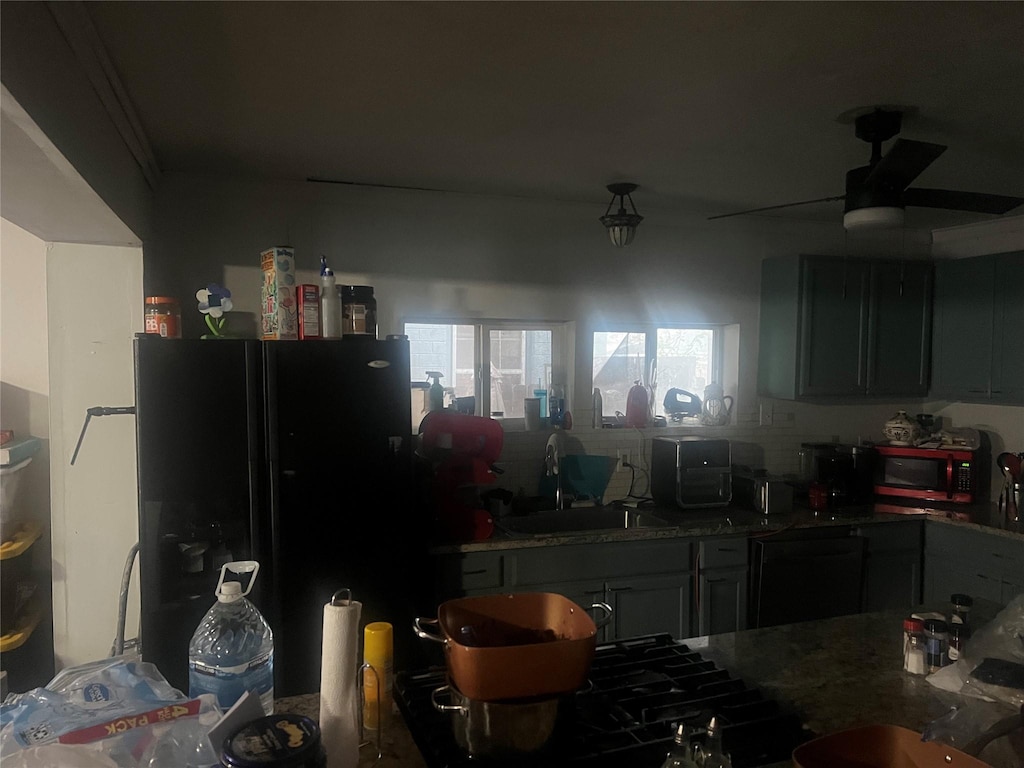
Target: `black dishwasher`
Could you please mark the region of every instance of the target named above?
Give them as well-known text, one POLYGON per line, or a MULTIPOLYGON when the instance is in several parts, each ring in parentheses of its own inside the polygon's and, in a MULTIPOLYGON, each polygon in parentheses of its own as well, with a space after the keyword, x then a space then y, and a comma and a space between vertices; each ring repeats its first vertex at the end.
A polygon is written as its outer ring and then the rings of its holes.
POLYGON ((753 539, 751 573, 751 627, 762 627, 827 618, 861 612, 862 584, 866 539, 852 535, 850 528, 844 526, 836 528, 800 530, 753 539))

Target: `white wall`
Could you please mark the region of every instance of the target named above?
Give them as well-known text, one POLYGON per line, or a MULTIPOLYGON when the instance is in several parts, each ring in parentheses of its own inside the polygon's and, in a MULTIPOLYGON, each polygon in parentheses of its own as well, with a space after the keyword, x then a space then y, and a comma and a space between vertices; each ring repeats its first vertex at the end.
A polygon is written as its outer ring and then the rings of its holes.
MULTIPOLYGON (((117 601, 125 556, 138 537, 134 416, 126 415, 92 418, 75 466, 69 463, 89 406, 134 404, 132 338, 143 329, 142 253, 140 248, 57 243, 50 246, 46 276, 48 297, 51 410, 54 642, 59 667, 107 656, 116 630, 117 601)), ((135 637, 138 624, 138 574, 135 570, 126 636, 135 637)))
MULTIPOLYGON (((295 182, 249 182, 165 173, 158 196, 155 235, 146 241, 146 294, 165 293, 182 297, 186 336, 203 333, 199 312, 189 310, 195 290, 212 281, 226 283, 238 311, 259 312, 259 251, 273 245, 293 245, 300 275, 314 282, 320 255, 325 254, 340 280, 374 285, 378 303, 379 334, 400 332, 405 319, 473 317, 576 321, 577 340, 585 343, 602 323, 662 321, 739 324, 740 332, 738 410, 755 412, 760 263, 767 256, 796 253, 927 256, 928 233, 910 232, 905 242, 899 233, 847 238, 840 222, 816 222, 758 217, 711 222, 677 210, 647 209, 635 243, 626 249, 614 249, 598 220, 605 204, 417 192, 295 182)), ((576 390, 569 407, 589 403, 590 356, 581 354, 576 359, 576 390)))

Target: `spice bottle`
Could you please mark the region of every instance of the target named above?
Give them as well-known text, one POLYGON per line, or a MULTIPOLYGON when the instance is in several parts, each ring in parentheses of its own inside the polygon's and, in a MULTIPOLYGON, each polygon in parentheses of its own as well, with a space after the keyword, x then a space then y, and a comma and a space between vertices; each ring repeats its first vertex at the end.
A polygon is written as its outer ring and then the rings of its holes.
POLYGON ((968 616, 970 611, 973 606, 973 600, 970 596, 963 594, 957 593, 950 596, 950 600, 952 611, 950 617, 950 624, 955 624, 962 625, 967 635, 970 633, 968 616))
POLYGON ((967 628, 965 624, 951 623, 948 629, 949 634, 948 649, 948 659, 950 664, 955 663, 961 656, 966 640, 967 632, 967 628))
POLYGON ((911 617, 904 620, 903 626, 904 634, 903 656, 904 662, 904 670, 909 673, 918 675, 925 674, 927 670, 925 662, 925 649, 924 622, 920 619, 911 617))
POLYGON ((175 298, 163 296, 150 296, 145 298, 145 333, 154 334, 166 338, 181 338, 181 315, 179 302, 175 298))
POLYGON ((948 651, 948 626, 945 621, 938 619, 926 619, 924 623, 926 658, 927 667, 929 672, 934 672, 949 664, 948 651))

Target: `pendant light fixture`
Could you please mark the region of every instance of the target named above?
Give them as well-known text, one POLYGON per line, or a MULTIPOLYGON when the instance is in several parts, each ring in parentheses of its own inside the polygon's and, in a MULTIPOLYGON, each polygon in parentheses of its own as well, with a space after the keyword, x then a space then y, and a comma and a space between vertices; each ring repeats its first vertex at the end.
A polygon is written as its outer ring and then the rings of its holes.
POLYGON ((630 193, 638 187, 634 183, 616 183, 607 185, 607 190, 613 194, 605 214, 600 219, 602 223, 608 230, 611 241, 616 247, 624 247, 630 244, 635 236, 637 227, 643 219, 637 212, 630 193), (627 198, 633 210, 632 214, 626 212, 625 202, 627 198), (618 197, 618 211, 614 214, 609 213, 616 201, 618 197))

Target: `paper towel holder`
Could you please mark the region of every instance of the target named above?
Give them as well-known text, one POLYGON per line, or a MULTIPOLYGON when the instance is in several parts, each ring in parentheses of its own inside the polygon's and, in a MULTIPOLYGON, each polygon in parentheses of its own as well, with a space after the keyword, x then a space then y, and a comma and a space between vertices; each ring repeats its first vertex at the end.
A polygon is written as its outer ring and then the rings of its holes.
POLYGON ((344 606, 352 603, 352 593, 350 588, 341 588, 335 592, 332 596, 330 603, 333 606, 344 606), (342 595, 345 597, 338 597, 342 595))

